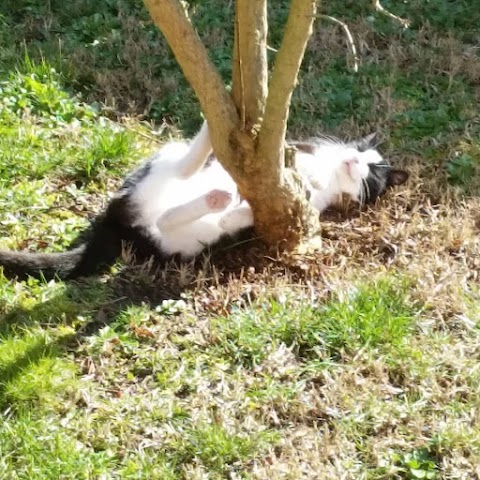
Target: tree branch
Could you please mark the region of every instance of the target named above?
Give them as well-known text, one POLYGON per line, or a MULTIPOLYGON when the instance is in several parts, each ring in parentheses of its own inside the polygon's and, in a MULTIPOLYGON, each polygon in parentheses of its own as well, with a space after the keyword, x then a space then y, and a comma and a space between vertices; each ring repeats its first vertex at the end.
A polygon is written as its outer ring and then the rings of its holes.
POLYGON ((319 18, 324 18, 329 20, 339 25, 343 28, 347 38, 347 42, 351 50, 353 58, 353 69, 356 74, 358 72, 359 62, 359 56, 358 56, 354 40, 349 28, 347 24, 341 21, 334 17, 325 14, 321 14, 316 16, 319 18))
POLYGON ((179 0, 143 0, 154 22, 164 35, 174 54, 187 80, 193 88, 208 122, 212 142, 215 153, 222 162, 227 162, 231 156, 230 135, 238 129, 240 121, 237 114, 234 103, 214 65, 211 61, 205 48, 189 19, 179 0))
POLYGON ((391 18, 399 22, 405 29, 409 27, 410 23, 411 22, 407 19, 402 18, 393 14, 389 11, 387 10, 381 5, 380 0, 373 0, 373 6, 378 12, 382 13, 391 18))
POLYGON ((263 115, 268 88, 268 70, 266 46, 268 29, 267 14, 267 0, 235 0, 235 28, 233 74, 233 99, 238 111, 241 112, 242 124, 249 127, 258 122, 263 115))
MULTIPOLYGON (((260 157, 272 167, 279 159, 283 164, 284 154, 284 143, 291 96, 296 85, 298 74, 308 40, 312 33, 318 0, 292 0, 283 40, 277 56, 269 86, 269 91, 262 125, 259 136, 258 150, 260 157)), ((281 176, 283 169, 282 164, 279 171, 281 176)))

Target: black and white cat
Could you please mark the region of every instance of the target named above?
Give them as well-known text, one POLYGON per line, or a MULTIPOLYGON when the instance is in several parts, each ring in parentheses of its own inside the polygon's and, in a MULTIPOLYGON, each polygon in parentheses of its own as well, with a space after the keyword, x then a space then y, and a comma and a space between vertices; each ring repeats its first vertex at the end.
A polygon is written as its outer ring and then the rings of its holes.
MULTIPOLYGON (((28 275, 46 277, 72 278, 92 274, 111 264, 121 255, 123 242, 130 243, 138 256, 144 258, 154 255, 163 259, 178 254, 185 258, 193 257, 209 246, 213 246, 225 236, 232 236, 253 225, 253 216, 249 204, 240 198, 235 182, 215 158, 207 163, 212 151, 206 122, 192 142, 169 142, 152 157, 127 176, 122 186, 109 203, 105 211, 96 218, 89 229, 80 236, 76 247, 61 253, 37 253, 0 250, 0 266, 8 276, 24 277, 28 275)), ((370 136, 360 141, 348 143, 317 138, 304 142, 291 142, 297 148, 296 159, 297 170, 306 182, 310 202, 320 212, 332 204, 340 194, 346 193, 361 204, 373 202, 390 187, 404 183, 408 177, 407 173, 389 166, 375 148, 375 136, 370 136)))

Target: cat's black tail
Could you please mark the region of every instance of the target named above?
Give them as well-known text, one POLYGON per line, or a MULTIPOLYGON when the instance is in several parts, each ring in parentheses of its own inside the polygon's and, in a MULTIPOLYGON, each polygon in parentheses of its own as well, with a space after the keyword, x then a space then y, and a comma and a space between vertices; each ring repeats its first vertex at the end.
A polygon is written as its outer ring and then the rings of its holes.
POLYGON ((42 277, 48 280, 57 277, 61 279, 67 279, 91 275, 114 263, 121 253, 122 243, 117 230, 106 224, 103 218, 95 222, 86 234, 83 243, 68 251, 56 253, 40 253, 0 250, 0 265, 3 269, 4 275, 10 278, 42 277))
POLYGON ((57 275, 60 278, 69 278, 76 268, 77 264, 80 262, 87 246, 83 245, 70 251, 59 253, 36 253, 0 250, 0 266, 3 270, 4 275, 10 278, 17 278, 22 279, 30 275, 36 277, 44 276, 46 279, 50 279, 57 275))
MULTIPOLYGON (((12 278, 24 278, 28 276, 49 279, 57 277, 61 279, 68 279, 95 274, 114 263, 121 254, 123 241, 135 244, 142 235, 130 224, 129 215, 128 199, 123 198, 114 198, 105 212, 95 219, 90 228, 81 235, 74 248, 65 252, 53 253, 36 253, 0 250, 0 266, 7 277, 12 278)), ((148 242, 148 239, 143 239, 143 243, 148 242)))

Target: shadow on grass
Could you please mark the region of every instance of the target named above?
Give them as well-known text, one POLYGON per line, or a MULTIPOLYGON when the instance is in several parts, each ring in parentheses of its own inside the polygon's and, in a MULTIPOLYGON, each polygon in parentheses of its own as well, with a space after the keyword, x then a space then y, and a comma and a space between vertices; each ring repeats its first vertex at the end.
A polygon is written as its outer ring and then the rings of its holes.
POLYGON ((0 368, 0 406, 5 402, 3 398, 7 384, 22 374, 29 366, 42 360, 42 359, 56 356, 56 350, 53 345, 45 342, 44 339, 39 339, 34 346, 30 347, 23 355, 19 356, 12 362, 5 365, 4 367, 0 368))
POLYGON ((0 367, 0 406, 6 401, 4 395, 7 385, 19 377, 29 368, 47 358, 60 357, 70 352, 74 353, 87 337, 97 334, 100 329, 113 322, 120 313, 128 306, 146 304, 155 305, 160 303, 165 299, 179 299, 183 288, 174 289, 171 284, 164 288, 159 284, 147 284, 147 276, 138 274, 138 267, 127 267, 106 281, 96 278, 65 282, 62 292, 43 302, 39 301, 31 308, 20 306, 11 308, 0 320, 0 343, 15 342, 22 344, 26 336, 25 345, 13 346, 12 360, 8 361, 9 354, 0 367), (31 338, 38 333, 38 339, 31 338))

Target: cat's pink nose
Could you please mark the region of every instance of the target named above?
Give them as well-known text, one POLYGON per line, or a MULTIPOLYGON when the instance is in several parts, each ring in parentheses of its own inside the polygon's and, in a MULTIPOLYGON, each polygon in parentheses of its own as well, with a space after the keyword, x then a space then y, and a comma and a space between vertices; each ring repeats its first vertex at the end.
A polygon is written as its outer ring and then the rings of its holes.
POLYGON ((352 168, 357 165, 359 164, 359 162, 358 158, 353 158, 345 161, 345 166, 348 173, 350 176, 352 173, 352 168))

